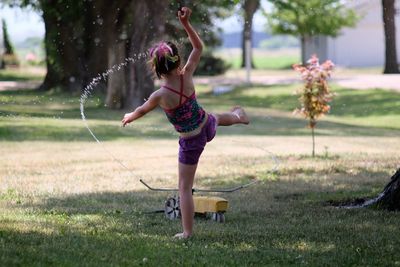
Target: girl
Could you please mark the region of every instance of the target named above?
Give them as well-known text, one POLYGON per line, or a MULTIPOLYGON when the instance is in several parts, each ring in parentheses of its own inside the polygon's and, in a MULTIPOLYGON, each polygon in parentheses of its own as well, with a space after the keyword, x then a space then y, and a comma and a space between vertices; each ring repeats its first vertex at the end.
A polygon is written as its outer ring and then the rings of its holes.
POLYGON ((199 158, 207 142, 211 141, 215 135, 217 126, 227 126, 240 123, 244 124, 248 124, 249 120, 243 109, 239 107, 234 107, 230 112, 221 114, 207 114, 197 101, 193 81, 193 74, 199 62, 203 48, 201 40, 189 21, 191 10, 184 6, 178 13, 179 20, 186 32, 193 48, 186 63, 183 68, 180 67, 181 59, 178 53, 177 48, 172 42, 162 42, 152 48, 150 53, 152 68, 159 79, 163 79, 164 83, 161 88, 154 92, 144 104, 130 113, 125 114, 122 120, 123 126, 143 116, 158 106, 164 110, 168 119, 180 134, 179 143, 179 186, 180 208, 183 228, 183 232, 175 235, 175 237, 182 238, 189 238, 193 233, 194 209, 192 194, 192 190, 193 182, 199 158))

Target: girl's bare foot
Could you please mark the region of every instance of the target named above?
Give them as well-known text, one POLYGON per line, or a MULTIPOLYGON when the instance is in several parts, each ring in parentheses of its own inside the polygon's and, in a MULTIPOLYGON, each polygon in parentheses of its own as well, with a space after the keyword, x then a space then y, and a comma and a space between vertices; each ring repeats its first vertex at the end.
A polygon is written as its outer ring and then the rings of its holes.
POLYGON ((249 119, 246 113, 243 108, 239 106, 236 106, 232 108, 231 112, 237 116, 239 118, 240 122, 241 123, 245 124, 249 124, 249 119))
POLYGON ((174 237, 174 238, 179 239, 187 239, 191 237, 191 236, 184 233, 177 233, 174 237))

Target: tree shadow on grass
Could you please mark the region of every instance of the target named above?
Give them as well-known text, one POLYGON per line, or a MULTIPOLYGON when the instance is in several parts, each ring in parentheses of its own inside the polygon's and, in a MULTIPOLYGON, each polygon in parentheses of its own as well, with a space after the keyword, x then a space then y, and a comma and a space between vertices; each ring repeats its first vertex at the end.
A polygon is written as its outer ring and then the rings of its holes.
MULTIPOLYGON (((378 89, 372 90, 360 90, 340 88, 334 91, 338 93, 333 100, 331 114, 339 117, 351 115, 357 117, 363 117, 385 115, 400 115, 400 93, 391 91, 378 89)), ((21 112, 29 116, 44 117, 49 117, 58 116, 63 111, 62 117, 68 119, 80 118, 79 100, 79 96, 71 96, 70 94, 53 92, 41 93, 31 90, 12 90, 0 92, 0 96, 9 98, 8 102, 3 100, 3 104, 12 104, 24 107, 21 112), (44 110, 47 104, 57 104, 65 107, 61 109, 56 109, 44 110), (38 105, 43 108, 37 112, 30 110, 28 106, 33 106, 38 105)), ((228 106, 234 106, 239 104, 244 107, 263 108, 272 108, 290 112, 299 106, 298 97, 294 95, 291 89, 293 85, 263 85, 261 89, 265 90, 266 94, 262 96, 256 95, 246 95, 245 91, 253 88, 249 87, 238 87, 231 92, 221 95, 215 96, 211 92, 199 93, 199 98, 201 103, 208 103, 212 105, 219 105, 222 103, 228 106), (281 93, 275 93, 276 90, 281 93)), ((105 95, 99 94, 94 94, 85 102, 85 112, 88 118, 95 119, 120 119, 123 111, 105 110, 103 100, 105 95)), ((3 108, 4 115, 10 112, 3 108)))
MULTIPOLYGON (((46 126, 38 125, 0 125, 0 140, 5 141, 51 141, 49 142, 57 141, 62 142, 77 141, 81 141, 85 142, 94 140, 87 128, 82 124, 82 126, 72 126, 68 127, 64 126, 62 120, 60 120, 60 125, 44 125, 46 126)), ((128 130, 124 130, 117 126, 113 126, 105 124, 96 124, 96 126, 91 126, 90 128, 98 139, 102 141, 109 141, 123 138, 136 139, 163 139, 167 140, 176 138, 176 136, 172 134, 170 130, 163 128, 158 129, 153 127, 139 128, 132 127, 128 130)))
MULTIPOLYGON (((12 91, 0 92, 0 96, 10 97, 0 111, 0 120, 9 123, 0 125, 0 140, 5 141, 87 141, 94 140, 83 124, 63 125, 63 119, 80 122, 81 118, 78 97, 59 93, 47 93, 37 98, 37 91, 12 91), (44 119, 48 120, 44 125, 34 122, 28 122, 21 124, 12 124, 13 116, 28 120, 32 117, 36 119, 44 119), (22 115, 27 117, 18 117, 22 115)), ((153 114, 151 123, 155 127, 142 126, 140 123, 126 129, 111 126, 110 121, 120 122, 123 111, 108 110, 101 106, 101 101, 93 103, 89 102, 85 109, 85 114, 90 125, 92 120, 96 121, 94 126, 89 126, 100 140, 108 141, 123 138, 142 138, 173 139, 177 136, 171 133, 173 129, 166 121, 162 111, 158 110, 153 114)), ((332 115, 342 116, 352 114, 358 116, 385 115, 389 114, 400 115, 397 98, 400 94, 382 90, 376 90, 360 91, 348 89, 341 89, 338 97, 334 102, 332 115)), ((218 135, 271 136, 310 136, 310 131, 306 127, 306 121, 301 118, 282 116, 269 116, 251 116, 251 124, 247 126, 219 127, 218 135)), ((225 95, 211 97, 208 93, 203 94, 205 102, 212 106, 222 102, 226 105, 235 105, 239 103, 245 107, 268 108, 290 111, 298 105, 297 100, 289 91, 265 96, 245 96, 244 91, 249 88, 238 88, 225 95)), ((399 130, 389 126, 385 127, 376 127, 358 126, 346 123, 333 122, 320 120, 315 131, 318 136, 398 136, 399 130)), ((266 86, 265 90, 273 90, 277 86, 266 86)), ((93 96, 93 100, 102 98, 100 96, 93 96)))

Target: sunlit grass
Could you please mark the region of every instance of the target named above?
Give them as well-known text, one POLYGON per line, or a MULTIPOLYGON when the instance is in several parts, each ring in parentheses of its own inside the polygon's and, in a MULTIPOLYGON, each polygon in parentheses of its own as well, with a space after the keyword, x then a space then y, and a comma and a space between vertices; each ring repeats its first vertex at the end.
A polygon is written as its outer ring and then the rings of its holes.
MULTIPOLYGON (((276 70, 289 69, 295 63, 299 63, 300 59, 300 53, 297 49, 281 51, 279 50, 273 50, 253 49, 253 61, 255 69, 272 70, 276 70)), ((242 61, 241 50, 231 49, 223 49, 215 54, 223 59, 224 59, 226 63, 230 65, 232 69, 237 69, 241 68, 242 61)))
POLYGON ((0 70, 0 81, 25 81, 38 80, 42 80, 45 74, 45 68, 43 67, 33 67, 23 66, 19 68, 12 68, 4 69, 0 70))

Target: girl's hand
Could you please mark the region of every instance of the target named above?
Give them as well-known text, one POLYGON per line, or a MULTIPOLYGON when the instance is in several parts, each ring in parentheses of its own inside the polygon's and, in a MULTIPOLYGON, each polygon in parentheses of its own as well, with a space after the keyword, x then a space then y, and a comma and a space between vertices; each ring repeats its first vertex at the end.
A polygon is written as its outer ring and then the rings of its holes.
POLYGON ((129 123, 133 121, 133 112, 131 113, 127 113, 125 114, 123 119, 122 120, 122 126, 124 127, 129 123))
POLYGON ((180 22, 184 25, 188 23, 189 21, 190 15, 191 17, 192 10, 187 7, 182 7, 180 11, 178 11, 178 17, 180 22))

